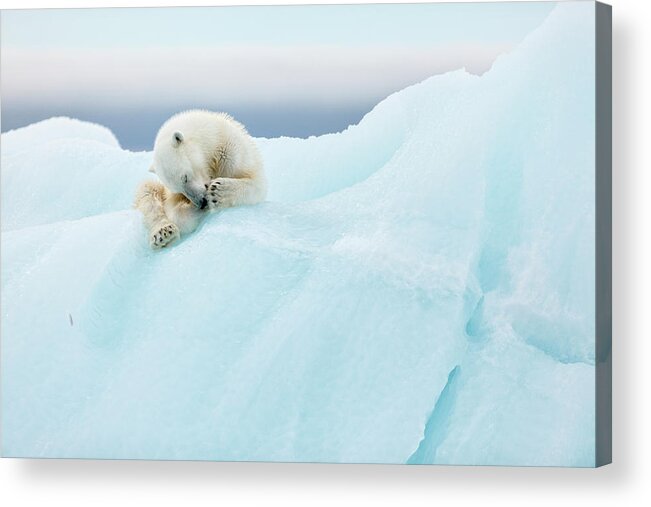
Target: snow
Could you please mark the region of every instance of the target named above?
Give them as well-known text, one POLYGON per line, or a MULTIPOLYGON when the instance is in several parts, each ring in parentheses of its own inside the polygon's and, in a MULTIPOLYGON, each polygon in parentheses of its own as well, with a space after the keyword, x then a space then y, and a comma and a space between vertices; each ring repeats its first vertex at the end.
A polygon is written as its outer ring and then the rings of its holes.
POLYGON ((211 215, 197 232, 169 250, 150 251, 139 214, 130 207, 136 185, 148 176, 151 153, 125 152, 106 128, 68 119, 53 119, 2 135, 2 451, 4 456, 594 466, 594 4, 572 1, 557 6, 542 26, 480 78, 461 71, 433 77, 386 98, 358 124, 343 132, 309 139, 258 139, 271 187, 268 202, 211 215))
POLYGON ((57 141, 76 139, 88 141, 95 141, 113 147, 119 148, 119 142, 112 132, 105 127, 96 124, 92 124, 75 119, 63 117, 58 117, 32 124, 28 129, 17 129, 2 134, 3 154, 5 156, 32 150, 34 147, 57 141))

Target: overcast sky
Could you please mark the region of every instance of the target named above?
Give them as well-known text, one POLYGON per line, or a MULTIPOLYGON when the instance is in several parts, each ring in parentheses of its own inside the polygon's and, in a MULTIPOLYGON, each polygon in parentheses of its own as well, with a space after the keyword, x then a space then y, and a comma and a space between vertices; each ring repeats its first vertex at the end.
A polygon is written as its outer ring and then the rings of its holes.
POLYGON ((1 54, 2 132, 55 115, 69 115, 105 124, 115 132, 124 148, 150 149, 159 124, 172 113, 191 106, 229 111, 245 123, 254 135, 271 137, 281 135, 305 136, 341 130, 358 120, 386 95, 433 75, 464 67, 472 73, 484 73, 499 54, 507 52, 540 24, 553 8, 554 2, 475 3, 367 5, 127 9, 60 9, 3 11, 1 17, 1 54))

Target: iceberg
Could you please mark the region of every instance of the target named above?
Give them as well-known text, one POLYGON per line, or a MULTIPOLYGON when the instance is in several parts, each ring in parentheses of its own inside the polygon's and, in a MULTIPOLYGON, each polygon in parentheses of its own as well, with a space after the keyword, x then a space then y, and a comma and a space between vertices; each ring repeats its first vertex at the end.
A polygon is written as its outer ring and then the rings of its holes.
POLYGON ((211 214, 196 232, 168 250, 150 251, 139 214, 130 208, 135 188, 148 174, 152 153, 125 151, 105 127, 60 117, 2 134, 1 244, 2 328, 2 452, 4 456, 102 458, 595 466, 594 151, 594 4, 571 2, 557 5, 542 25, 481 77, 460 70, 431 78, 391 95, 344 132, 305 139, 258 139, 271 185, 267 203, 211 214))

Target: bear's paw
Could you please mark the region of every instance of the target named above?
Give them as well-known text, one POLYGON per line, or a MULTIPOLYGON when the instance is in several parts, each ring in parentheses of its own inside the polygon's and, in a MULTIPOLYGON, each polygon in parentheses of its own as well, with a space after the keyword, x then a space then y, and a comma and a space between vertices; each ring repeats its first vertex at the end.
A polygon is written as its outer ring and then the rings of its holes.
POLYGON ((150 236, 150 246, 155 249, 162 248, 170 244, 180 238, 180 232, 177 226, 171 223, 168 223, 161 226, 154 227, 150 236))
POLYGON ((207 188, 205 197, 207 201, 208 209, 214 209, 227 208, 235 205, 238 197, 239 181, 229 178, 216 178, 210 182, 207 188))

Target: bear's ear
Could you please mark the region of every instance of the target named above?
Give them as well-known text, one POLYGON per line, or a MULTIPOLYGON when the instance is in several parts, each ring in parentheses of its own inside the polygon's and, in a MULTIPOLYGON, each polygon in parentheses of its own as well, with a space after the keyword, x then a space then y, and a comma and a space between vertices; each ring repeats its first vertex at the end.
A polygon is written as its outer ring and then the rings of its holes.
POLYGON ((155 173, 154 174, 156 173, 154 165, 153 164, 149 167, 148 171, 151 173, 155 173))
POLYGON ((178 131, 174 133, 173 137, 176 144, 176 145, 180 145, 183 141, 183 135, 179 132, 178 131))

